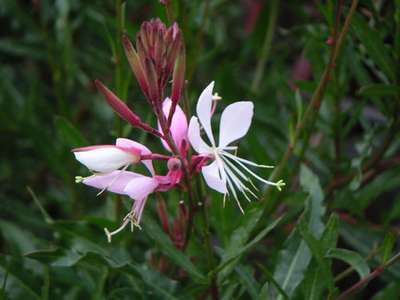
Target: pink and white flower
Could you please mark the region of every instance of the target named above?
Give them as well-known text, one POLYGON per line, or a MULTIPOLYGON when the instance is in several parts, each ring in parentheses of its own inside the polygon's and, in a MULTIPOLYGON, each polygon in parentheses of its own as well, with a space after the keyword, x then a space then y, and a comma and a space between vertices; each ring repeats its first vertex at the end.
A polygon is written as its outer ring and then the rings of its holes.
POLYGON ((283 185, 285 185, 283 181, 273 182, 264 179, 252 171, 248 166, 266 168, 273 168, 270 166, 260 165, 237 156, 231 152, 237 150, 237 146, 232 146, 231 144, 245 135, 248 131, 250 127, 253 115, 254 104, 249 101, 242 101, 236 102, 227 106, 222 113, 220 123, 218 145, 215 140, 211 126, 211 119, 213 112, 213 92, 214 82, 211 82, 200 95, 196 108, 197 116, 193 116, 190 121, 188 132, 188 137, 191 144, 195 151, 202 156, 208 157, 214 161, 210 164, 202 167, 201 171, 206 182, 209 187, 223 194, 225 201, 225 196, 232 194, 242 211, 238 198, 237 191, 242 193, 246 199, 250 201, 249 194, 256 197, 254 193, 245 183, 249 183, 254 186, 250 180, 249 175, 266 184, 275 186, 280 190, 283 185), (204 130, 208 139, 209 143, 206 143, 201 136, 200 123, 204 130))
POLYGON ((128 196, 134 200, 131 210, 124 219, 122 225, 117 229, 110 233, 106 227, 105 230, 109 243, 111 241, 111 237, 119 232, 129 224, 131 224, 131 229, 135 226, 140 228, 140 222, 145 204, 149 195, 157 189, 159 185, 159 180, 152 173, 152 176, 145 176, 141 174, 133 172, 121 170, 117 170, 110 173, 90 176, 81 181, 86 185, 91 186, 103 190, 107 190, 114 193, 128 196))
MULTIPOLYGON (((111 237, 121 231, 129 224, 140 228, 140 222, 145 204, 149 195, 156 191, 167 191, 175 186, 179 183, 183 175, 180 160, 176 158, 162 155, 154 154, 145 146, 132 140, 124 138, 117 138, 115 145, 101 145, 85 147, 72 150, 76 159, 95 173, 87 177, 76 176, 76 181, 101 190, 99 194, 106 190, 118 194, 128 196, 134 200, 131 211, 126 215, 121 226, 110 233, 105 227, 105 230, 108 240, 111 241, 111 237), (155 174, 152 159, 159 159, 168 160, 167 164, 169 171, 166 176, 159 176, 155 174), (125 170, 132 164, 136 164, 140 162, 143 163, 151 175, 147 176, 137 173, 125 170)), ((181 152, 186 152, 185 148, 187 137, 187 120, 185 114, 179 106, 176 106, 174 114, 171 120, 170 131, 174 142, 181 152)), ((171 108, 171 101, 167 98, 163 103, 163 111, 166 117, 168 116, 171 108)), ((165 148, 169 151, 172 151, 165 141, 161 139, 165 148)))

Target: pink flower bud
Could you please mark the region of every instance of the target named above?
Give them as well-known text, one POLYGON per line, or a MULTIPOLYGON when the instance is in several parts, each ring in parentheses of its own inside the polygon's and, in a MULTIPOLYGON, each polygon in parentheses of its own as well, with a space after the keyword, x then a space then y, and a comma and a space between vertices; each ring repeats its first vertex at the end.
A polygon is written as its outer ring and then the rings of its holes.
MULTIPOLYGON (((141 28, 136 37, 136 51, 126 36, 123 37, 123 43, 126 55, 133 71, 145 96, 153 106, 160 108, 162 100, 164 100, 165 88, 174 73, 174 81, 173 88, 174 98, 176 102, 178 101, 182 90, 184 75, 184 64, 183 43, 179 27, 176 23, 169 28, 159 19, 153 19, 142 24, 141 28)), ((161 4, 166 4, 170 1, 165 1, 161 4)))
POLYGON ((332 46, 336 43, 335 42, 334 38, 330 36, 331 37, 328 37, 327 41, 326 39, 326 44, 330 46, 332 46))
POLYGON ((129 109, 127 105, 122 101, 113 93, 105 86, 98 80, 95 80, 95 84, 98 90, 102 93, 105 98, 107 102, 112 108, 115 112, 119 114, 122 118, 132 125, 132 126, 137 127, 142 123, 139 117, 129 109))
POLYGON ((168 160, 167 167, 168 165, 168 170, 171 171, 176 171, 180 170, 181 166, 181 161, 177 158, 171 158, 168 160))

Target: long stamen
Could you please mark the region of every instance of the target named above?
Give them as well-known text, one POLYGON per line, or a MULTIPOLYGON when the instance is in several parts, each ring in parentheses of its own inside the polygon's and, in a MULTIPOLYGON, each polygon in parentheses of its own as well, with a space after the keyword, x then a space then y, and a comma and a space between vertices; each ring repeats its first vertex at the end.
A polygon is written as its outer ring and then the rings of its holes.
POLYGON ((112 236, 117 234, 120 232, 130 223, 131 227, 131 232, 133 232, 134 226, 138 227, 140 230, 142 229, 138 223, 136 218, 134 209, 132 207, 132 210, 123 218, 123 222, 120 227, 119 227, 115 230, 111 232, 106 228, 104 228, 105 233, 107 237, 108 242, 111 243, 112 236))
POLYGON ((225 208, 226 200, 228 193, 225 193, 223 199, 223 208, 225 208))
MULTIPOLYGON (((234 183, 235 183, 239 190, 245 197, 250 203, 251 201, 251 200, 248 196, 246 192, 246 191, 250 193, 254 198, 258 199, 258 198, 253 191, 251 191, 248 187, 243 184, 235 174, 229 167, 227 163, 225 166, 225 167, 228 174, 232 179, 234 183)), ((228 162, 228 160, 226 158, 222 157, 222 158, 224 162, 228 162)))
POLYGON ((225 151, 221 151, 222 154, 230 157, 235 160, 241 161, 242 163, 250 165, 255 167, 264 168, 274 168, 274 166, 267 165, 263 165, 257 164, 253 162, 239 157, 231 154, 231 153, 225 151))
POLYGON ((281 186, 283 186, 286 184, 281 180, 275 183, 264 179, 252 171, 241 162, 240 159, 236 159, 239 157, 236 157, 226 152, 224 152, 225 155, 233 160, 240 166, 254 177, 260 181, 269 185, 277 186, 278 190, 281 190, 281 186))
POLYGON ((122 168, 116 177, 112 180, 110 184, 103 188, 96 196, 97 196, 101 195, 104 191, 111 187, 120 177, 127 168, 128 168, 129 164, 128 164, 126 165, 125 165, 123 169, 122 168))
POLYGON ((249 177, 245 176, 233 163, 228 160, 230 159, 223 157, 225 156, 221 156, 224 161, 225 162, 240 176, 243 180, 248 181, 249 181, 249 177))
POLYGON ((80 176, 75 176, 75 183, 80 183, 84 181, 86 179, 97 175, 94 174, 93 175, 87 176, 86 177, 80 176))
POLYGON ((218 149, 223 150, 235 151, 239 148, 236 146, 227 146, 222 149, 220 148, 218 149))
POLYGON ((112 236, 122 231, 127 225, 127 224, 131 222, 131 220, 126 218, 120 227, 115 230, 111 232, 106 228, 104 228, 105 233, 107 237, 108 242, 111 243, 112 236))
POLYGON ((242 213, 243 215, 244 213, 244 211, 238 199, 237 194, 232 183, 230 178, 229 177, 229 176, 226 177, 228 185, 228 186, 232 193, 237 204, 239 208, 242 213))

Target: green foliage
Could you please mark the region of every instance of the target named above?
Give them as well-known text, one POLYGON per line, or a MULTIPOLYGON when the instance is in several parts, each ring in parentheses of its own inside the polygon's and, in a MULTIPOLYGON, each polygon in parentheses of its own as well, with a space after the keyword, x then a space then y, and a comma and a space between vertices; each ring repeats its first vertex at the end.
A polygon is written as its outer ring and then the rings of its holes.
MULTIPOLYGON (((319 86, 333 46, 326 42, 335 33, 335 21, 339 20, 338 33, 342 29, 352 1, 286 1, 203 1, 171 0, 171 12, 184 34, 186 50, 186 71, 185 107, 190 117, 200 92, 212 79, 222 100, 216 108, 216 116, 231 102, 247 98, 255 103, 255 113, 251 129, 239 145, 239 156, 276 168, 256 170, 265 178, 282 179, 287 183, 282 192, 255 183, 261 199, 248 203, 243 198, 243 215, 231 200, 223 206, 222 196, 202 187, 206 200, 193 204, 193 229, 184 251, 172 239, 181 199, 188 205, 187 193, 173 192, 163 193, 170 232, 165 232, 156 211, 155 196, 147 201, 141 229, 125 230, 108 243, 103 228, 118 228, 132 201, 106 193, 96 196, 96 191, 74 182, 74 176, 90 174, 74 160, 71 149, 96 144, 111 144, 120 136, 143 142, 155 152, 165 153, 160 142, 127 125, 115 115, 94 87, 93 80, 100 79, 146 122, 156 127, 156 121, 131 72, 120 42, 120 34, 125 31, 132 40, 143 21, 157 17, 168 23, 168 14, 159 1, 49 1, 3 0, 0 5, 0 133, 1 137, 0 192, 0 299, 280 299, 333 299, 386 263, 399 252, 397 227, 400 217, 400 13, 400 1, 359 1, 337 59, 318 102, 311 105, 311 97, 319 86), (336 18, 337 3, 342 3, 340 18, 336 18), (311 118, 303 123, 310 110, 311 118)), ((359 289, 349 299, 396 299, 400 292, 400 265, 392 264, 387 270, 359 289)), ((156 165, 160 174, 166 170, 156 165)))

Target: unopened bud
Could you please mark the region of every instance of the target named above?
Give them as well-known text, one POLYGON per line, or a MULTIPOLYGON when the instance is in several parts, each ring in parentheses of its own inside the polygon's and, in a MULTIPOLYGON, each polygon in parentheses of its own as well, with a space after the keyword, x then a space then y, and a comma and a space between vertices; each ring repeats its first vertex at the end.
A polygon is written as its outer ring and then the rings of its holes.
POLYGON ((160 0, 160 4, 165 5, 169 5, 170 1, 171 0, 160 0))
MULTIPOLYGON (((141 28, 136 37, 136 51, 125 35, 123 38, 123 43, 128 60, 143 92, 151 104, 162 101, 166 86, 174 72, 174 66, 176 69, 174 76, 174 99, 180 97, 183 84, 184 72, 184 60, 182 35, 178 26, 176 23, 167 28, 165 24, 159 19, 153 19, 142 24, 141 28)), ((170 1, 165 0, 159 2, 164 5, 168 5, 170 1)))
POLYGON ((140 118, 121 100, 111 91, 98 80, 95 80, 95 83, 98 90, 102 93, 110 107, 125 120, 133 126, 135 127, 139 127, 142 123, 140 118))
POLYGON ((327 41, 326 39, 326 44, 330 46, 332 46, 336 43, 335 42, 334 38, 330 36, 331 37, 328 37, 327 41))
POLYGON ((181 167, 181 161, 177 158, 171 158, 168 160, 167 167, 168 165, 168 170, 171 171, 176 171, 180 169, 181 167))

